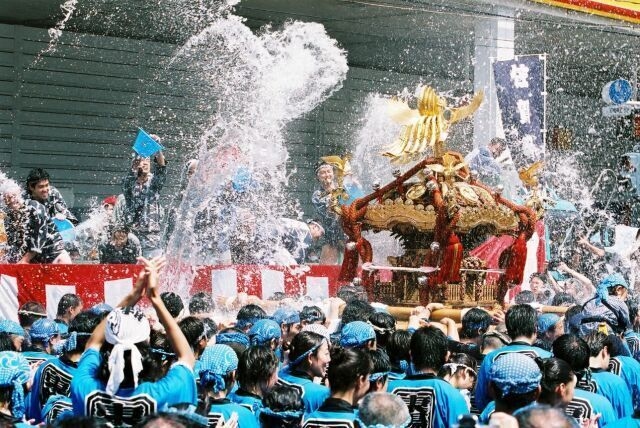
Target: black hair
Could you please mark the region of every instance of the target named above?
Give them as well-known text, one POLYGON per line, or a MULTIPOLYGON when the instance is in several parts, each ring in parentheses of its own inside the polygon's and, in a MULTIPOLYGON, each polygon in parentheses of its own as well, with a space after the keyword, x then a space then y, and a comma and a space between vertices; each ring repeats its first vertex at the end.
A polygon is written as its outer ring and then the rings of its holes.
POLYGON ((29 328, 33 323, 39 319, 47 317, 46 311, 43 305, 34 301, 30 301, 23 304, 20 308, 18 312, 18 317, 20 325, 24 328, 29 328))
POLYGON ((260 319, 263 319, 268 317, 265 311, 260 307, 254 304, 249 304, 240 308, 236 317, 236 321, 246 321, 252 323, 260 319))
POLYGON ((237 372, 237 380, 241 388, 246 391, 250 391, 252 386, 259 386, 262 382, 266 383, 278 369, 279 365, 279 360, 271 348, 264 346, 253 346, 246 349, 239 360, 237 372))
POLYGON ((589 347, 591 357, 597 357, 600 352, 606 347, 610 353, 611 346, 609 338, 606 334, 599 331, 591 331, 583 337, 585 341, 589 347))
POLYGON ((511 338, 505 334, 500 332, 495 330, 483 334, 480 347, 481 347, 481 352, 488 348, 497 349, 507 345, 511 342, 511 338))
POLYGON ((576 306, 569 307, 565 313, 564 317, 565 321, 564 320, 565 327, 564 329, 566 333, 572 333, 570 334, 580 335, 580 323, 572 322, 574 318, 578 315, 583 311, 583 307, 580 305, 574 305, 576 306))
POLYGON ((396 320, 393 316, 388 313, 382 312, 375 312, 370 316, 369 321, 374 329, 376 336, 376 340, 377 346, 386 347, 389 338, 396 328, 396 320))
POLYGON ((341 319, 342 325, 344 326, 354 321, 359 321, 368 322, 371 315, 375 313, 375 309, 368 303, 360 300, 354 300, 348 303, 347 303, 343 311, 341 319))
POLYGON ((552 407, 545 405, 536 405, 518 412, 516 418, 518 428, 537 428, 543 426, 547 426, 557 428, 573 428, 578 426, 573 417, 567 415, 563 409, 552 407))
POLYGON ((535 296, 533 292, 529 290, 524 290, 518 293, 517 293, 514 299, 515 304, 526 304, 535 302, 535 296))
POLYGON ((562 292, 555 294, 555 295, 552 300, 551 305, 554 306, 566 306, 570 307, 577 304, 575 297, 567 293, 562 292))
POLYGON ((10 333, 6 332, 0 332, 0 352, 5 351, 13 351, 17 352, 17 349, 15 347, 10 333))
POLYGON ((311 324, 315 323, 319 323, 324 324, 326 321, 326 316, 322 310, 322 309, 317 306, 304 306, 300 313, 300 317, 301 323, 311 324))
POLYGON ((613 334, 609 334, 608 337, 607 346, 611 357, 624 356, 628 357, 632 357, 632 356, 628 347, 624 340, 620 336, 613 334))
POLYGON ((26 185, 27 191, 30 191, 31 186, 36 184, 42 180, 50 180, 50 176, 47 171, 41 168, 33 168, 29 173, 26 179, 26 185))
POLYGON ((198 350, 200 341, 205 338, 205 328, 202 319, 192 316, 188 316, 181 320, 178 324, 187 341, 193 350, 198 350))
POLYGON ((410 346, 412 362, 417 370, 430 369, 436 371, 446 362, 448 347, 448 340, 442 331, 435 327, 431 326, 426 326, 415 331, 412 336, 410 346))
POLYGON ((202 292, 198 292, 192 296, 189 302, 188 308, 191 315, 203 313, 209 313, 215 310, 215 304, 212 297, 210 293, 202 292))
POLYGON ((572 370, 570 364, 563 360, 558 358, 550 358, 544 359, 536 358, 536 363, 539 365, 542 375, 540 386, 541 386, 541 392, 538 401, 544 404, 548 404, 553 406, 561 404, 555 389, 561 384, 567 384, 574 380, 575 374, 572 370))
POLYGON ((521 336, 530 337, 535 335, 537 330, 537 312, 532 306, 525 304, 517 304, 510 307, 507 311, 505 317, 505 322, 508 335, 513 339, 521 336))
POLYGON ((150 361, 149 367, 144 370, 140 373, 140 379, 143 379, 151 381, 156 381, 164 377, 173 363, 177 361, 177 356, 166 334, 158 331, 152 330, 150 336, 149 344, 150 348, 149 363, 150 361))
POLYGON ((204 325, 204 333, 206 337, 207 341, 208 340, 213 336, 217 334, 218 328, 217 324, 216 323, 213 319, 209 318, 201 318, 202 321, 204 325))
POLYGON ((627 299, 626 302, 629 312, 629 316, 632 326, 634 323, 634 321, 638 314, 639 306, 639 302, 637 298, 633 298, 635 299, 627 299))
POLYGON ((341 299, 347 304, 355 300, 357 300, 357 294, 354 286, 350 285, 341 286, 337 293, 336 296, 341 299))
POLYGON ((574 334, 565 334, 555 339, 554 343, 553 341, 552 349, 554 357, 561 359, 568 363, 577 376, 581 377, 582 372, 589 367, 590 348, 586 341, 574 334))
POLYGON ((177 318, 180 314, 184 308, 184 304, 181 297, 175 293, 171 292, 164 292, 160 294, 160 298, 164 304, 170 314, 173 318, 177 318))
POLYGON ((439 369, 438 373, 438 377, 444 377, 445 375, 449 375, 453 376, 460 371, 467 369, 464 367, 459 367, 452 373, 447 364, 456 364, 463 365, 477 373, 477 360, 469 355, 465 353, 454 353, 450 355, 450 356, 446 364, 439 369))
POLYGON ((67 293, 62 296, 58 304, 57 311, 57 317, 61 317, 65 315, 69 310, 77 307, 82 304, 80 297, 75 294, 71 293, 67 293))
POLYGON ((486 332, 491 324, 492 318, 490 314, 486 310, 479 308, 472 308, 466 312, 461 321, 462 325, 460 336, 461 338, 474 339, 480 336, 486 332))
POLYGON ((76 347, 67 351, 69 352, 83 353, 87 343, 90 338, 93 331, 100 323, 102 319, 89 311, 83 311, 72 320, 69 325, 69 333, 77 332, 78 333, 76 340, 76 347))
MULTIPOLYGON (((146 380, 152 380, 146 378, 157 371, 156 363, 151 354, 149 345, 146 341, 142 341, 135 344, 142 357, 142 363, 143 369, 138 375, 139 382, 146 380)), ((108 342, 104 342, 100 349, 100 364, 96 373, 98 379, 106 384, 110 376, 109 363, 109 358, 114 346, 108 342)), ((124 369, 124 379, 119 388, 134 388, 134 379, 131 362, 131 350, 125 350, 124 353, 125 364, 124 369)))
MULTIPOLYGON (((392 368, 390 360, 385 350, 381 348, 374 349, 376 350, 370 349, 367 350, 372 363, 372 368, 371 373, 386 373, 390 372, 392 368)), ((372 388, 376 381, 371 381, 371 386, 372 388)), ((386 379, 387 375, 384 376, 386 379)))
MULTIPOLYGON (((319 345, 321 346, 321 342, 326 339, 324 336, 310 331, 304 331, 297 334, 292 340, 289 347, 289 361, 293 362, 299 357, 311 349, 319 345)), ((307 360, 305 359, 299 363, 299 367, 306 368, 306 364, 307 360)), ((311 355, 316 355, 320 348, 318 347, 311 355)))
POLYGON ((391 362, 393 371, 399 373, 403 372, 400 366, 400 362, 403 361, 410 362, 410 346, 412 333, 407 330, 396 330, 390 337, 385 348, 391 362))
POLYGON ((264 407, 274 412, 299 412, 299 417, 292 416, 283 418, 272 416, 265 412, 260 412, 260 426, 278 428, 289 428, 300 427, 302 420, 304 409, 304 404, 302 400, 300 391, 296 388, 288 385, 276 385, 267 393, 263 400, 264 407))
POLYGON ((365 350, 357 348, 345 348, 337 347, 331 350, 331 363, 327 370, 327 377, 332 393, 339 392, 345 392, 353 388, 360 376, 365 376, 371 373, 373 365, 368 353, 365 350))

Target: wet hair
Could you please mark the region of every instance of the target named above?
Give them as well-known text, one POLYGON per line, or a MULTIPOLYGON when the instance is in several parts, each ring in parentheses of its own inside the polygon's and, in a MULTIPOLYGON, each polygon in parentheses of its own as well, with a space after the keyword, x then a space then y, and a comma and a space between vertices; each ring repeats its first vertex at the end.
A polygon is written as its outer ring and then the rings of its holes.
POLYGON ((400 366, 400 361, 405 361, 408 363, 410 360, 410 346, 412 333, 407 330, 397 330, 390 336, 385 349, 389 357, 393 369, 399 372, 403 371, 400 366))
POLYGON ((346 392, 353 388, 360 376, 365 376, 371 373, 373 365, 369 355, 365 350, 357 348, 345 348, 337 347, 331 350, 331 363, 327 370, 327 377, 332 393, 339 392, 346 392))
POLYGON ((533 292, 529 290, 523 290, 516 295, 514 299, 515 304, 527 304, 535 302, 535 296, 533 292))
POLYGON ((204 292, 198 292, 192 296, 189 302, 188 308, 191 315, 199 314, 204 313, 209 313, 215 310, 215 304, 211 295, 211 294, 204 292))
POLYGON ((580 328, 580 324, 578 323, 572 322, 572 319, 578 315, 583 311, 583 307, 580 305, 576 305, 571 307, 565 312, 564 319, 564 327, 565 332, 577 335, 581 335, 580 328))
POLYGON ((553 306, 569 306, 569 307, 574 305, 577 303, 575 297, 567 293, 557 293, 553 298, 551 304, 553 306))
POLYGON ((610 352, 611 348, 609 336, 599 331, 591 331, 583 337, 585 341, 589 347, 591 357, 597 357, 600 352, 606 347, 610 352))
POLYGON ((580 377, 583 370, 587 369, 589 366, 590 348, 586 341, 576 335, 570 334, 565 334, 555 339, 554 343, 553 341, 552 350, 554 357, 561 359, 568 363, 572 370, 580 377))
POLYGON ((77 335, 75 348, 67 350, 67 352, 83 352, 89 339, 90 339, 92 333, 100 323, 102 318, 88 311, 83 311, 72 320, 69 325, 69 333, 77 332, 78 333, 82 333, 77 335))
POLYGON ((634 319, 637 317, 639 308, 639 301, 636 297, 632 299, 627 299, 626 303, 629 311, 629 317, 632 325, 634 323, 634 319))
POLYGON ((326 321, 326 316, 322 310, 322 309, 317 306, 304 306, 302 310, 300 311, 300 315, 301 323, 305 323, 309 324, 318 323, 324 324, 326 321))
POLYGON ((199 318, 192 316, 188 316, 181 320, 178 324, 180 329, 184 335, 191 348, 194 350, 199 350, 199 343, 202 339, 206 339, 205 330, 205 326, 203 320, 199 318))
POLYGON ((611 357, 624 356, 628 357, 632 357, 632 356, 625 342, 620 336, 613 334, 609 334, 608 337, 607 346, 611 357))
POLYGON ((480 336, 486 332, 491 324, 492 318, 490 314, 486 310, 479 308, 472 308, 466 312, 461 321, 462 325, 461 334, 460 333, 461 338, 473 339, 480 336))
POLYGON ((347 304, 355 300, 357 300, 357 294, 354 286, 350 285, 341 286, 337 293, 336 296, 341 299, 347 304))
POLYGON ((167 372, 169 368, 177 359, 177 357, 166 334, 158 331, 152 330, 150 334, 149 345, 149 356, 147 360, 148 364, 145 366, 143 361, 143 369, 139 375, 140 381, 144 380, 149 381, 156 381, 162 378, 167 372))
POLYGON ((5 351, 12 351, 17 352, 17 349, 15 347, 10 333, 4 332, 0 332, 0 352, 5 351))
POLYGON ((354 321, 359 321, 368 322, 371 315, 375 313, 375 309, 368 303, 360 300, 354 300, 346 304, 341 317, 342 325, 344 326, 354 321))
POLYGON ((416 369, 421 370, 426 369, 439 370, 446 360, 448 349, 448 340, 442 331, 435 327, 427 326, 419 329, 414 332, 411 338, 410 346, 412 361, 416 369))
POLYGON ((201 318, 202 321, 204 325, 205 331, 204 333, 208 341, 213 335, 217 334, 218 328, 217 324, 216 323, 213 319, 209 318, 201 318))
POLYGON ((62 296, 58 304, 57 311, 57 316, 60 317, 64 316, 71 309, 78 307, 82 302, 79 296, 75 294, 71 293, 67 293, 62 296))
POLYGON ((559 398, 555 390, 561 384, 567 384, 573 381, 575 374, 572 370, 570 364, 563 360, 558 358, 549 358, 545 359, 537 358, 535 360, 539 366, 542 374, 541 384, 541 392, 538 399, 539 402, 553 406, 559 404, 559 398))
POLYGON ((249 304, 240 308, 236 317, 237 324, 253 324, 258 320, 263 319, 268 317, 265 311, 260 307, 254 304, 249 304))
MULTIPOLYGON (((390 359, 385 350, 381 348, 374 349, 368 349, 367 352, 368 353, 372 363, 372 368, 371 373, 385 373, 384 377, 385 379, 388 375, 386 374, 392 370, 390 359)), ((371 387, 375 384, 376 380, 371 380, 371 387)))
POLYGON ((253 346, 246 349, 239 360, 237 372, 237 380, 241 388, 245 390, 249 390, 251 386, 259 385, 263 382, 268 382, 279 367, 279 360, 271 348, 264 346, 253 346))
POLYGON ((41 168, 33 168, 29 173, 26 179, 26 185, 27 191, 30 191, 31 187, 32 186, 43 180, 50 180, 50 176, 47 171, 41 168))
POLYGON ((449 359, 446 364, 441 367, 438 371, 438 377, 443 377, 447 375, 453 376, 459 372, 467 369, 467 368, 472 370, 477 373, 477 360, 469 355, 465 353, 455 353, 450 355, 449 359), (467 366, 465 367, 457 367, 453 373, 447 364, 457 364, 467 366))
MULTIPOLYGON (((311 349, 317 346, 318 348, 310 354, 316 356, 321 346, 322 341, 326 341, 325 337, 319 334, 309 331, 303 331, 294 336, 289 347, 289 361, 293 362, 311 349)), ((308 359, 305 359, 299 363, 299 367, 306 367, 308 359)))
POLYGON ((507 311, 505 317, 505 322, 508 335, 513 339, 522 336, 530 337, 536 334, 537 328, 537 313, 535 309, 529 305, 525 304, 517 304, 510 307, 507 311))
POLYGON ((180 314, 184 308, 184 304, 180 296, 175 293, 171 292, 164 292, 160 294, 160 298, 164 304, 170 314, 173 318, 177 318, 180 314))
POLYGON ((382 312, 375 312, 369 317, 369 322, 374 329, 376 336, 376 340, 377 346, 385 347, 391 334, 395 332, 396 326, 396 320, 393 316, 388 313, 382 312))
POLYGON ((276 417, 264 412, 260 412, 260 426, 279 428, 289 428, 300 427, 302 420, 304 409, 304 404, 299 389, 288 385, 276 385, 266 394, 263 400, 264 407, 274 412, 292 412, 292 415, 288 417, 276 417), (300 416, 292 416, 296 411, 300 416))
POLYGON ((34 301, 30 301, 23 304, 20 308, 18 312, 18 317, 20 325, 24 328, 29 328, 33 323, 39 319, 48 317, 46 311, 43 305, 34 301))

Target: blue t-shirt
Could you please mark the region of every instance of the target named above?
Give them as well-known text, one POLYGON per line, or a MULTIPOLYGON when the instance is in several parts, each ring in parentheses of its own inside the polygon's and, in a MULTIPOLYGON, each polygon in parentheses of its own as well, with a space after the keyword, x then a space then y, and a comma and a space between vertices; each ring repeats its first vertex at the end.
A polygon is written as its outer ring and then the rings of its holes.
POLYGON ((591 419, 597 414, 601 415, 598 421, 599 427, 607 426, 613 421, 617 419, 616 415, 612 406, 608 399, 601 395, 576 388, 574 391, 574 398, 565 408, 565 414, 578 420, 582 418, 587 419, 591 419))
POLYGON ((327 398, 329 398, 330 392, 329 388, 315 383, 304 374, 296 371, 290 371, 289 367, 284 367, 279 373, 278 383, 294 387, 300 392, 305 408, 305 413, 308 414, 318 409, 327 398))
POLYGON ((232 393, 228 397, 231 402, 236 403, 248 409, 258 417, 259 416, 259 412, 264 406, 262 398, 256 395, 246 391, 242 389, 239 389, 232 393))
POLYGON ((114 396, 107 394, 105 390, 107 384, 98 378, 98 370, 100 366, 101 358, 100 353, 94 349, 88 349, 83 354, 79 362, 76 373, 71 383, 71 396, 75 415, 96 416, 101 416, 111 421, 115 418, 122 418, 123 423, 136 424, 143 416, 163 410, 168 406, 180 404, 187 404, 197 405, 197 395, 195 379, 192 369, 179 362, 173 365, 164 377, 154 382, 142 382, 135 388, 120 388, 114 396))
POLYGON ((68 397, 70 394, 70 385, 77 369, 77 364, 65 359, 55 358, 40 364, 34 376, 31 392, 29 393, 26 405, 26 412, 28 419, 35 419, 36 424, 42 422, 42 408, 51 395, 59 395, 68 397))
POLYGON ((61 395, 51 395, 41 409, 41 413, 39 416, 40 420, 47 424, 51 424, 57 420, 59 421, 67 417, 73 417, 73 408, 71 398, 61 395))
POLYGON ((496 359, 508 353, 520 353, 533 358, 539 357, 543 358, 549 358, 553 355, 546 350, 521 342, 512 342, 512 343, 499 349, 493 351, 486 355, 481 364, 478 374, 475 391, 475 403, 478 409, 484 409, 491 400, 489 394, 489 377, 491 366, 496 359))
POLYGON ((249 410, 247 408, 236 403, 232 403, 229 399, 218 400, 212 401, 207 418, 209 422, 209 427, 215 427, 219 422, 226 423, 234 412, 238 415, 238 428, 259 428, 260 426, 254 414, 249 410))
POLYGON ((610 359, 609 366, 609 371, 623 379, 631 393, 633 406, 636 409, 640 408, 640 363, 632 357, 622 356, 618 356, 610 359))
POLYGON ((330 397, 315 411, 305 415, 303 422, 303 428, 320 428, 324 427, 347 428, 353 428, 355 419, 355 410, 351 404, 343 400, 330 397))
POLYGON ((578 383, 578 388, 599 394, 607 398, 612 405, 617 418, 622 418, 633 414, 633 408, 631 394, 626 384, 622 378, 611 373, 600 369, 592 369, 592 374, 590 382, 582 380, 578 383))
POLYGON ((456 422, 459 416, 469 412, 466 401, 460 392, 446 381, 431 374, 418 374, 408 376, 404 379, 389 381, 387 391, 400 397, 408 405, 413 426, 438 427, 447 427, 456 422))

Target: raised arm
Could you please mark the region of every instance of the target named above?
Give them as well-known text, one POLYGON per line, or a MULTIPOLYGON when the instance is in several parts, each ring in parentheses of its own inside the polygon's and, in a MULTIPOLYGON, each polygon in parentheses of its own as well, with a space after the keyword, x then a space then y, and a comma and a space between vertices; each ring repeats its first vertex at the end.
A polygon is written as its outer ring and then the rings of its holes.
POLYGON ((155 310, 159 320, 165 329, 168 338, 173 348, 177 355, 179 361, 193 369, 195 362, 195 357, 191 348, 187 340, 175 320, 171 315, 160 298, 159 283, 159 270, 167 263, 163 256, 149 261, 143 258, 139 259, 145 264, 148 277, 147 280, 147 294, 155 310))

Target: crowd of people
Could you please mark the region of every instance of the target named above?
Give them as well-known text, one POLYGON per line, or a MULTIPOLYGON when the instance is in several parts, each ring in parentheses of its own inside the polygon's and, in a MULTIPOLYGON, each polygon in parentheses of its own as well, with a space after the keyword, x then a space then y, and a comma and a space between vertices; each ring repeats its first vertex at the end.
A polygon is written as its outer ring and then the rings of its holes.
POLYGON ((264 300, 242 294, 225 300, 201 291, 186 302, 174 292, 160 292, 158 286, 165 258, 139 259, 141 267, 132 290, 115 308, 102 303, 87 309, 79 297, 68 293, 59 302, 56 320, 47 318, 45 308, 37 302, 24 303, 17 314, 19 322, 0 320, 0 423, 9 426, 44 424, 56 427, 93 426, 252 427, 460 427, 489 425, 499 427, 640 427, 640 346, 638 302, 631 298, 628 284, 620 274, 605 275, 585 304, 565 299, 564 308, 544 313, 536 302, 512 304, 505 312, 474 307, 460 311, 460 322, 437 314, 444 305, 436 303, 414 308, 408 321, 396 319, 385 305, 368 301, 366 290, 352 285, 341 287, 337 296, 318 303, 279 296, 280 300, 264 300))
MULTIPOLYGON (((52 185, 50 175, 42 168, 34 168, 26 178, 24 188, 4 174, 0 174, 0 213, 3 217, 4 234, 0 234, 0 247, 3 263, 48 263, 97 262, 105 264, 134 264, 139 256, 150 258, 163 254, 176 227, 178 209, 190 180, 199 163, 194 158, 187 163, 181 190, 168 205, 161 198, 167 175, 166 158, 160 150, 150 157, 134 156, 131 165, 122 181, 122 194, 105 197, 98 209, 90 214, 94 216, 81 224, 68 207, 60 192, 52 185)), ((323 239, 325 231, 322 223, 313 219, 303 221, 280 217, 274 226, 262 232, 269 235, 270 255, 257 260, 241 248, 255 248, 260 222, 252 213, 233 205, 229 192, 242 193, 234 187, 236 182, 230 182, 229 186, 223 186, 220 197, 211 199, 212 206, 193 214, 193 230, 198 232, 193 245, 195 252, 191 259, 194 264, 228 264, 233 263, 256 264, 278 258, 284 264, 298 264, 315 259, 310 251, 316 242, 323 239), (247 235, 245 245, 239 242, 238 235, 247 235)))

